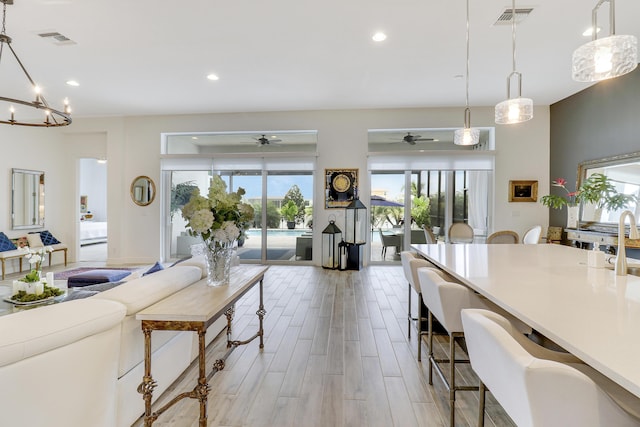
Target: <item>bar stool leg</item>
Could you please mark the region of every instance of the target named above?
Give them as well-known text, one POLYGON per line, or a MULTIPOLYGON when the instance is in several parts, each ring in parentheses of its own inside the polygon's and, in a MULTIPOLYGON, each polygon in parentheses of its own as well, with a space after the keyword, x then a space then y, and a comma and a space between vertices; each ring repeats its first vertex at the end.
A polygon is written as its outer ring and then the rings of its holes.
POLYGON ((450 347, 449 351, 450 357, 450 361, 449 365, 450 369, 450 379, 451 383, 449 391, 450 411, 450 426, 454 427, 455 423, 455 393, 456 389, 455 374, 455 339, 453 334, 449 334, 449 343, 450 347))
POLYGON ((480 380, 479 389, 479 406, 478 423, 478 427, 484 427, 484 418, 485 400, 485 396, 486 388, 483 382, 481 381, 480 380))
POLYGON ((429 353, 428 374, 428 384, 433 385, 432 377, 433 371, 433 316, 430 310, 428 316, 428 344, 429 342, 428 349, 429 353))
POLYGON ((417 334, 418 352, 417 359, 420 363, 421 359, 421 355, 422 335, 422 295, 418 293, 418 299, 419 303, 418 305, 417 328, 417 334))
MULTIPOLYGON (((412 287, 410 283, 408 283, 408 339, 410 339, 411 335, 411 323, 412 319, 411 312, 411 301, 412 287)), ((419 356, 417 360, 420 360, 419 356)))

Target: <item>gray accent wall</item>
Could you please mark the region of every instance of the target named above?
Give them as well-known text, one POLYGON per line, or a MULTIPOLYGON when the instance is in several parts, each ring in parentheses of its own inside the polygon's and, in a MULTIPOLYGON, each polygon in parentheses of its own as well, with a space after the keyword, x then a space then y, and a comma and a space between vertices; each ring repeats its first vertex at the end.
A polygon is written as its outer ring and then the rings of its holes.
MULTIPOLYGON (((600 82, 550 106, 550 181, 560 177, 568 179, 568 188, 573 192, 577 175, 577 167, 580 162, 640 151, 640 66, 631 73, 614 79, 600 82)), ((566 209, 558 210, 550 209, 549 224, 556 226, 566 226, 566 209)), ((539 188, 539 196, 547 195, 551 190, 555 194, 560 194, 557 189, 539 188)))

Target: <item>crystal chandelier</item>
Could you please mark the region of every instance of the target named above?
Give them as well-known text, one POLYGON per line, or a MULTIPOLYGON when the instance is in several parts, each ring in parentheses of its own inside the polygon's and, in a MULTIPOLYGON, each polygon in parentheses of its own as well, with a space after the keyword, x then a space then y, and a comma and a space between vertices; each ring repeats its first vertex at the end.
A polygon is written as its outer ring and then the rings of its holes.
POLYGON ((572 59, 572 76, 575 81, 584 82, 593 82, 616 77, 626 74, 634 70, 638 66, 637 49, 637 37, 630 35, 615 35, 615 0, 599 0, 597 4, 592 11, 592 41, 581 46, 574 51, 572 59), (597 11, 605 1, 609 1, 610 9, 609 14, 610 36, 601 39, 597 39, 597 11))
POLYGON ((469 105, 469 25, 469 0, 467 0, 466 3, 466 107, 464 111, 464 128, 455 130, 454 135, 454 144, 459 145, 465 145, 465 146, 478 144, 479 140, 479 129, 475 128, 471 128, 471 113, 469 105))
POLYGON ((0 32, 0 65, 2 61, 2 55, 7 47, 15 59, 34 91, 34 99, 31 101, 10 97, 0 96, 0 100, 9 106, 9 119, 0 118, 0 123, 5 124, 38 127, 52 127, 67 126, 72 122, 68 100, 65 99, 63 112, 52 108, 51 108, 42 94, 40 88, 36 85, 17 55, 11 45, 12 39, 6 33, 5 27, 6 19, 6 6, 13 4, 13 0, 0 0, 3 4, 2 29, 0 32), (34 119, 30 118, 29 109, 42 110, 44 119, 34 119), (24 117, 20 119, 20 112, 25 112, 24 117))
POLYGON ((503 101, 496 105, 495 110, 495 122, 498 124, 512 124, 527 121, 533 118, 533 102, 531 98, 521 98, 522 84, 522 74, 516 71, 516 17, 515 0, 512 3, 512 65, 513 71, 507 78, 507 100, 503 101), (518 90, 517 97, 511 99, 511 82, 513 77, 517 77, 518 81, 518 90))

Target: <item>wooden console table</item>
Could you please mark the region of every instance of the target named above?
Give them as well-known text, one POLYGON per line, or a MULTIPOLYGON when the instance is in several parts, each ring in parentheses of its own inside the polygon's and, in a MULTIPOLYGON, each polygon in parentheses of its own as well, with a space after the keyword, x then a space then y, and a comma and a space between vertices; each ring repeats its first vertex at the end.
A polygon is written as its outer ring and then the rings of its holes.
POLYGON ((229 286, 209 287, 204 279, 137 313, 136 319, 141 320, 145 343, 145 371, 142 383, 138 387, 138 392, 142 394, 145 404, 144 427, 150 427, 161 414, 178 401, 184 398, 192 398, 200 401, 199 427, 207 427, 207 401, 209 389, 208 380, 217 372, 224 368, 226 358, 237 346, 246 344, 259 337, 261 350, 264 346, 263 339, 263 318, 266 313, 263 302, 263 281, 267 266, 240 266, 232 268, 229 286), (168 403, 154 412, 151 411, 153 391, 157 384, 151 374, 151 334, 152 330, 197 331, 199 342, 199 372, 198 383, 192 391, 177 395, 168 403), (235 303, 257 283, 260 283, 260 299, 258 309, 256 313, 259 319, 259 329, 255 335, 244 341, 231 341, 231 323, 234 313, 235 303), (224 314, 227 318, 227 351, 223 358, 215 361, 211 374, 207 376, 205 358, 205 335, 207 328, 224 314))

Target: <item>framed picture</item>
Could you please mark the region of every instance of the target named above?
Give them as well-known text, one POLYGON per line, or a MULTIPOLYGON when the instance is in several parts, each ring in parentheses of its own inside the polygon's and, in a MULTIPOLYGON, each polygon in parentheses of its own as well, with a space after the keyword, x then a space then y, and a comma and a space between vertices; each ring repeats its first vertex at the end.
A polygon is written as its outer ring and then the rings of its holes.
POLYGON ((87 213, 88 209, 88 196, 86 195, 81 195, 80 198, 80 212, 83 213, 87 213))
POLYGON ((509 202, 537 202, 538 182, 537 180, 510 180, 509 183, 509 202))
POLYGON ((355 198, 357 194, 358 182, 358 169, 325 169, 325 208, 343 208, 349 205, 355 198))

